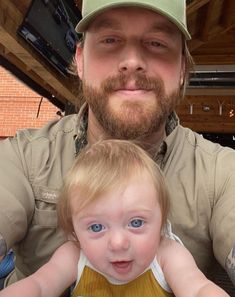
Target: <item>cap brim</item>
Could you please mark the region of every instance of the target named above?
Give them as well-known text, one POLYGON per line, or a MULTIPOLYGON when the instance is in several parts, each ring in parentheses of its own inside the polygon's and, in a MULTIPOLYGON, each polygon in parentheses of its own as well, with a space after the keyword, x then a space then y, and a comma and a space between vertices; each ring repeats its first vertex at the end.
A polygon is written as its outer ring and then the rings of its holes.
POLYGON ((191 36, 188 31, 182 23, 178 21, 177 17, 167 13, 166 11, 160 8, 157 9, 155 6, 151 6, 150 4, 144 4, 140 2, 139 4, 131 2, 127 3, 126 1, 122 3, 113 3, 106 5, 103 6, 99 9, 94 12, 92 12, 81 19, 75 28, 76 33, 84 33, 87 29, 89 25, 94 19, 96 16, 108 10, 116 7, 120 7, 129 6, 139 7, 151 10, 160 14, 166 17, 167 18, 177 26, 179 30, 183 33, 186 39, 189 40, 191 39, 191 36))

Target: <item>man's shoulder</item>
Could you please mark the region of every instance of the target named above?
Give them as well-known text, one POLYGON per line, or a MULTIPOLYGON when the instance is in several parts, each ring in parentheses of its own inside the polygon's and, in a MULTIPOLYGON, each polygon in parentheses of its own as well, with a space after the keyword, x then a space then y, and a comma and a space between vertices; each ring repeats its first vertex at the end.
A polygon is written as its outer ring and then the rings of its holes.
POLYGON ((62 118, 58 120, 54 120, 47 123, 47 124, 40 128, 36 129, 24 129, 17 131, 16 136, 16 137, 19 141, 23 141, 27 143, 31 143, 31 142, 43 140, 54 141, 57 137, 59 135, 65 135, 76 134, 77 122, 77 116, 78 115, 74 114, 73 115, 69 115, 62 118))
POLYGON ((47 123, 46 125, 41 128, 37 129, 24 129, 17 131, 16 136, 11 138, 9 138, 0 142, 0 156, 1 160, 7 159, 16 162, 20 159, 23 163, 27 163, 33 162, 38 164, 37 166, 42 163, 42 159, 46 159, 55 154, 60 154, 63 150, 63 152, 73 156, 75 151, 74 139, 78 130, 77 121, 77 115, 72 115, 66 116, 59 120, 55 120, 47 123))
POLYGON ((225 151, 233 153, 235 153, 235 151, 231 148, 224 146, 220 144, 207 139, 201 134, 190 129, 179 125, 176 129, 177 136, 176 137, 178 141, 183 141, 190 146, 201 150, 208 154, 216 154, 225 151))
POLYGON ((182 152, 189 153, 193 154, 196 158, 206 160, 209 162, 215 162, 215 164, 219 165, 223 164, 223 168, 226 163, 228 166, 228 168, 235 170, 235 150, 229 147, 224 146, 218 143, 213 142, 203 137, 204 136, 190 129, 178 125, 175 137, 175 145, 182 145, 182 152))

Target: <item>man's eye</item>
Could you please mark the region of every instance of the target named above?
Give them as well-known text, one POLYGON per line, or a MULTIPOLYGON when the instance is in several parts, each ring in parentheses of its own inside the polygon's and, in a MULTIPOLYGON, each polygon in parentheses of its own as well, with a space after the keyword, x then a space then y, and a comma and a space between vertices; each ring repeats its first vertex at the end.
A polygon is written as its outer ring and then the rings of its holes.
POLYGON ((103 230, 103 228, 102 224, 94 224, 90 226, 89 229, 90 230, 93 232, 99 232, 103 230))
POLYGON ((154 47, 164 47, 164 46, 161 42, 157 41, 153 41, 155 40, 151 41, 146 41, 146 45, 154 47))
POLYGON ((160 42, 156 41, 151 41, 150 44, 155 47, 159 47, 163 46, 160 42))
POLYGON ((103 41, 103 43, 110 44, 115 43, 117 40, 114 38, 108 37, 110 38, 105 38, 103 41))
POLYGON ((144 221, 141 219, 134 219, 129 223, 129 227, 130 226, 134 228, 138 228, 144 225, 144 221))

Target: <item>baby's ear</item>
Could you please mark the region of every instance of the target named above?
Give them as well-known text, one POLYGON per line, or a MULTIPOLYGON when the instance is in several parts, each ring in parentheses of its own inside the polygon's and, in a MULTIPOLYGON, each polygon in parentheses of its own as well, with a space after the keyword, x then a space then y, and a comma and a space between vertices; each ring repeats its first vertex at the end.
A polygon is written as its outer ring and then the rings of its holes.
POLYGON ((72 233, 68 234, 67 238, 68 240, 69 241, 78 242, 78 239, 76 235, 75 231, 72 231, 72 233))

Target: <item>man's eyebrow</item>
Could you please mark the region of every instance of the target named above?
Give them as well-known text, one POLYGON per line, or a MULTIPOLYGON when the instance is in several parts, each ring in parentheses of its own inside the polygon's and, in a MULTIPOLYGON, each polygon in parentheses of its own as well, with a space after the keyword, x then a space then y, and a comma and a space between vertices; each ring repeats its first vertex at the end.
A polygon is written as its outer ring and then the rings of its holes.
POLYGON ((159 23, 154 23, 151 27, 149 31, 150 33, 159 32, 166 33, 168 35, 175 35, 177 31, 177 28, 173 25, 166 23, 161 23, 157 22, 159 23))
POLYGON ((90 27, 93 31, 97 31, 99 30, 111 28, 112 29, 117 30, 121 29, 121 26, 119 22, 110 18, 103 18, 93 22, 90 27))
MULTIPOLYGON (((120 22, 116 19, 115 19, 108 17, 101 17, 101 18, 91 23, 90 28, 91 30, 96 32, 100 30, 110 29, 115 30, 121 30, 122 27, 120 22)), ((162 33, 166 34, 170 36, 174 36, 175 35, 177 31, 177 27, 173 24, 169 22, 160 21, 157 21, 152 24, 149 28, 148 32, 151 33, 162 33)))

